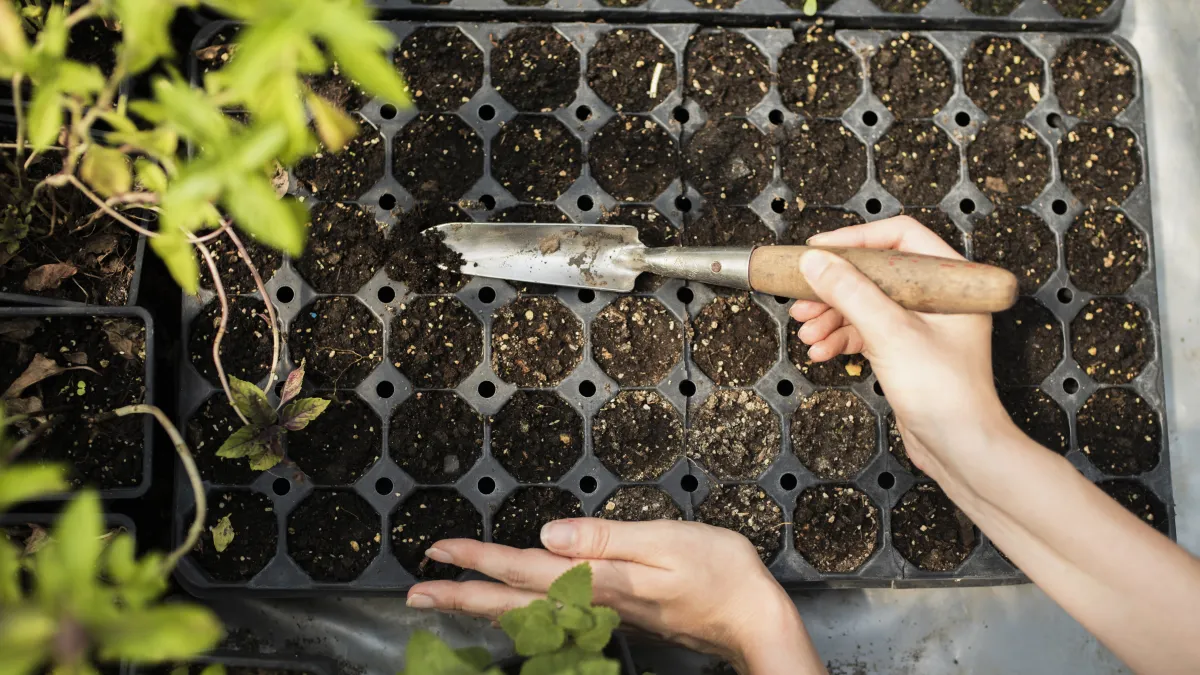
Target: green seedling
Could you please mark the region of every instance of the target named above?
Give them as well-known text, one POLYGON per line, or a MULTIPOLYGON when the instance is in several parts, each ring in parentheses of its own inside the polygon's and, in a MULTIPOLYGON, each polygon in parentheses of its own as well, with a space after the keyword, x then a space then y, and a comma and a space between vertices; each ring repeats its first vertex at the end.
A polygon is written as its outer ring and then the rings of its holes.
POLYGON ((233 405, 248 420, 247 424, 232 434, 217 451, 217 456, 228 459, 247 458, 253 470, 264 471, 279 463, 283 457, 282 441, 287 432, 300 431, 324 412, 331 401, 319 398, 296 399, 301 390, 304 374, 304 365, 302 361, 300 367, 290 373, 283 385, 279 406, 274 407, 270 405, 264 392, 253 384, 234 377, 230 378, 233 405))

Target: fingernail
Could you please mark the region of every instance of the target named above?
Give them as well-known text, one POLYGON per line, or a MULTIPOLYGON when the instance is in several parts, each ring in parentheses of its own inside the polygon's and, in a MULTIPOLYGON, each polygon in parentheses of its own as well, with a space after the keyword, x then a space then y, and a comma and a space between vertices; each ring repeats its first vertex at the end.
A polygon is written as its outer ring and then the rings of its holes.
POLYGON ((801 271, 806 278, 810 281, 821 274, 830 265, 829 254, 822 251, 808 251, 801 256, 799 263, 801 271))
POLYGON ((410 594, 407 599, 406 603, 408 607, 418 609, 429 609, 435 607, 435 603, 432 597, 426 595, 416 594, 410 594))
POLYGON ((430 548, 425 552, 425 556, 437 562, 448 564, 454 564, 453 556, 441 549, 435 548, 430 548))
POLYGON ((551 522, 542 527, 541 534, 541 540, 546 547, 550 549, 554 549, 563 550, 571 548, 575 534, 575 528, 571 525, 559 522, 551 522))
POLYGON ((808 238, 805 243, 808 244, 816 244, 828 237, 830 233, 825 232, 816 234, 808 238))

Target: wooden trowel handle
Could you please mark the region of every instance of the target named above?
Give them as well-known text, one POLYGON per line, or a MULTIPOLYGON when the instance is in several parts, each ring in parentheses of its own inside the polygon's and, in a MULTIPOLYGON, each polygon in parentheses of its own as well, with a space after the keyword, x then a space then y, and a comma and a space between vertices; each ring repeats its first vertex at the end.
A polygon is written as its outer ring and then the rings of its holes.
MULTIPOLYGON (((901 306, 914 311, 940 313, 991 313, 1009 309, 1016 301, 1018 290, 1017 279, 1009 271, 986 264, 887 250, 855 248, 818 247, 838 255, 852 264, 901 306)), ((763 293, 805 300, 819 300, 800 271, 799 259, 811 247, 803 246, 763 246, 753 249, 749 265, 749 281, 752 289, 763 293)))

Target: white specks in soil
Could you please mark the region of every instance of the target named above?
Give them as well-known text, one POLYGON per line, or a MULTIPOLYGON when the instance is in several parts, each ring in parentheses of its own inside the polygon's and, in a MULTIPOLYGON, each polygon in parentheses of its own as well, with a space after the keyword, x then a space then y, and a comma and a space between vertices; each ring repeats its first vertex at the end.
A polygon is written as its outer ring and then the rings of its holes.
POLYGON ((720 479, 747 480, 756 478, 773 462, 780 452, 781 436, 781 419, 756 392, 748 390, 719 390, 707 397, 692 410, 689 422, 691 429, 687 449, 688 456, 699 463, 707 472, 720 479))

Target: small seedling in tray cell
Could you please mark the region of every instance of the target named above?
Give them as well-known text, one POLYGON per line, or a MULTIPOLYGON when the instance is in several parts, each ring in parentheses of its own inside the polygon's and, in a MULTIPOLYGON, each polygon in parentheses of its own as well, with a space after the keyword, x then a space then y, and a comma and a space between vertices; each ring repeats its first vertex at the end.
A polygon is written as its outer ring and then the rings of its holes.
POLYGON ((249 421, 246 425, 232 434, 217 451, 217 456, 229 459, 245 458, 249 460, 251 469, 258 471, 264 471, 279 463, 283 457, 282 440, 286 433, 300 431, 324 412, 331 401, 319 398, 307 398, 297 399, 303 383, 304 367, 303 361, 299 368, 290 373, 283 386, 279 405, 274 407, 270 405, 264 392, 253 384, 236 378, 230 378, 233 395, 232 401, 236 410, 249 421))

